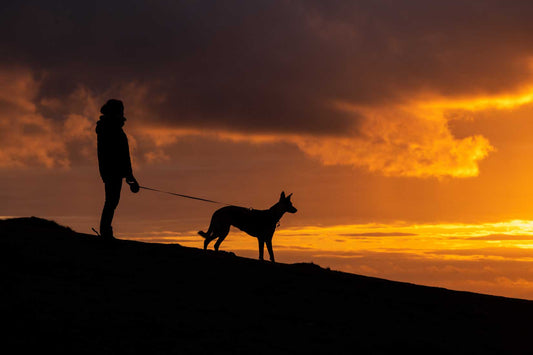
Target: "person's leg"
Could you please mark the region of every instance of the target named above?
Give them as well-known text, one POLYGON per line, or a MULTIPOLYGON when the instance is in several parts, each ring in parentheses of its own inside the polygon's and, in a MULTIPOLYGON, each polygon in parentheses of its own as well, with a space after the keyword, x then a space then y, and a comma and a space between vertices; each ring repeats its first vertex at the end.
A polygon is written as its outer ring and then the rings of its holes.
POLYGON ((118 205, 120 199, 120 195, 122 183, 122 178, 117 178, 115 179, 111 179, 105 182, 105 201, 104 206, 102 212, 100 224, 100 234, 105 238, 113 238, 112 222, 115 210, 118 205))

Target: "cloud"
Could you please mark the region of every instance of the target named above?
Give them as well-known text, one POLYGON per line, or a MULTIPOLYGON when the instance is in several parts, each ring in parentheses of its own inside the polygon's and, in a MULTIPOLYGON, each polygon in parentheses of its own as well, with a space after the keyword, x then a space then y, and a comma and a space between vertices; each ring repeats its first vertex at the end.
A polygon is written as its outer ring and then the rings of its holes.
POLYGON ((502 234, 492 234, 473 238, 472 239, 480 240, 495 241, 502 241, 529 240, 533 240, 533 235, 522 235, 502 234))
POLYGON ((77 114, 68 114, 63 121, 54 120, 45 117, 39 112, 35 103, 35 97, 39 89, 39 83, 30 72, 15 67, 10 70, 0 70, 0 167, 21 167, 42 165, 49 168, 62 167, 68 167, 74 155, 84 156, 86 158, 91 155, 87 148, 89 146, 92 123, 85 117, 77 114))
POLYGON ((1 120, 0 121, 0 166, 18 167, 30 163, 40 163, 48 167, 52 167, 57 165, 62 166, 67 164, 65 146, 54 139, 54 123, 38 114, 33 101, 37 88, 37 84, 30 74, 26 72, 21 72, 2 70, 0 74, 0 111, 1 120))
POLYGON ((414 233, 394 232, 369 232, 367 233, 344 233, 338 234, 339 236, 354 237, 393 237, 410 236, 414 236, 418 235, 414 233))
MULTIPOLYGON (((35 114, 50 122, 63 122, 68 106, 52 106, 52 102, 64 102, 82 90, 98 101, 89 116, 75 107, 71 113, 96 120, 98 106, 109 97, 122 97, 131 117, 139 120, 145 129, 153 128, 237 134, 255 141, 257 136, 278 135, 325 164, 346 164, 393 176, 476 176, 479 172, 478 163, 494 149, 485 138, 476 134, 458 139, 449 131, 445 107, 420 108, 419 100, 458 102, 465 99, 513 95, 531 83, 531 58, 533 42, 527 35, 533 28, 529 17, 533 4, 521 2, 508 7, 504 2, 490 1, 479 4, 456 1, 423 2, 281 1, 184 2, 98 1, 83 3, 5 1, 0 12, 0 66, 7 69, 15 63, 39 81, 30 99, 35 114)), ((148 149, 141 154, 148 162, 169 159, 163 144, 156 149, 148 149)), ((60 156, 60 147, 50 147, 42 160, 60 156)), ((6 151, 4 160, 16 158, 14 153, 6 151)))
POLYGON ((475 176, 479 174, 478 162, 489 154, 494 149, 486 138, 478 135, 458 139, 453 136, 447 125, 447 121, 442 112, 436 111, 420 110, 416 106, 407 108, 364 109, 366 120, 360 125, 358 136, 331 138, 302 137, 295 142, 302 150, 319 159, 326 165, 349 165, 366 168, 370 171, 379 172, 389 176, 413 176, 417 177, 440 176, 465 177, 475 176))

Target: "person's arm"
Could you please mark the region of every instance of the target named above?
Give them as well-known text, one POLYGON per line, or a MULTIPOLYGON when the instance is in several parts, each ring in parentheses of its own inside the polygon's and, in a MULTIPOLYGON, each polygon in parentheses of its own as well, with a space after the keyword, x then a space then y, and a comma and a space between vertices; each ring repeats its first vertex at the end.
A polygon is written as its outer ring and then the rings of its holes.
POLYGON ((133 175, 131 161, 128 141, 126 135, 125 144, 125 149, 124 156, 125 154, 126 182, 130 186, 130 190, 134 193, 135 193, 139 192, 140 188, 140 187, 136 179, 133 175))
POLYGON ((124 132, 125 142, 125 143, 123 147, 124 151, 123 150, 124 167, 126 174, 125 174, 127 182, 135 180, 133 176, 132 169, 129 146, 127 137, 124 132))

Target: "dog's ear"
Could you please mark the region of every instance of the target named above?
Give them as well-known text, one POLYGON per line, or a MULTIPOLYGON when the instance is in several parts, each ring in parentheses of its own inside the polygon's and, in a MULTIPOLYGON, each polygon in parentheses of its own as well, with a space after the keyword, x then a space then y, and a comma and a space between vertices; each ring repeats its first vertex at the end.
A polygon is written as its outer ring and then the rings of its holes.
POLYGON ((287 197, 288 200, 290 200, 292 195, 294 194, 292 193, 290 193, 287 197))
POLYGON ((282 191, 280 196, 280 200, 285 199, 285 193, 286 192, 282 191))

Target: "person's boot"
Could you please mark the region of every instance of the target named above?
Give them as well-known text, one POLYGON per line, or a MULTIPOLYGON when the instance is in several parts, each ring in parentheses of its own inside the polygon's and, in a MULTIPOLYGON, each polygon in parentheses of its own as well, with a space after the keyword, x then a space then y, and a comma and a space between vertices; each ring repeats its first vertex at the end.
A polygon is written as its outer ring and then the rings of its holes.
POLYGON ((112 227, 108 227, 110 228, 101 228, 100 232, 101 236, 104 240, 115 240, 116 238, 114 237, 112 227))

